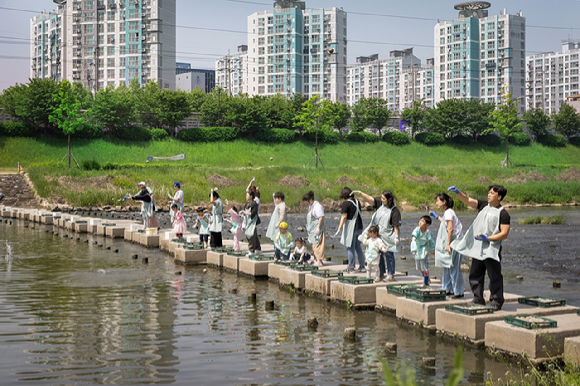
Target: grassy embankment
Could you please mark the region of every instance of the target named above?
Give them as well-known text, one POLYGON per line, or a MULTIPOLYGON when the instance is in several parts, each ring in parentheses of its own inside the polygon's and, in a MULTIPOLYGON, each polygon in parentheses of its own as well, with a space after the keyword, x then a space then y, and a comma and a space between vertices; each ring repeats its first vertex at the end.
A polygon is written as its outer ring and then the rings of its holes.
POLYGON ((128 192, 136 192, 135 184, 141 180, 147 181, 160 197, 172 191, 172 182, 179 179, 184 185, 186 203, 193 204, 207 200, 210 188, 217 186, 222 197, 243 202, 245 186, 254 175, 265 198, 278 189, 285 192, 289 206, 298 203, 303 193, 312 189, 320 200, 325 198, 337 200, 341 188, 346 185, 375 195, 386 189, 393 190, 400 203, 417 206, 427 203, 433 208, 433 196, 450 185, 456 185, 474 197, 485 198, 488 182, 501 183, 508 187, 507 202, 520 204, 533 203, 565 203, 580 200, 580 181, 557 181, 556 177, 572 167, 580 168, 580 148, 571 146, 561 149, 554 149, 534 144, 529 147, 511 147, 510 159, 516 164, 508 169, 500 167, 500 161, 506 156, 504 147, 487 147, 479 144, 430 147, 415 143, 401 147, 380 143, 367 144, 347 143, 320 146, 320 156, 325 167, 304 167, 314 155, 313 144, 309 142, 297 142, 290 144, 267 144, 242 140, 226 143, 191 144, 173 140, 143 143, 97 140, 73 140, 72 151, 79 162, 95 160, 102 166, 109 162, 123 166, 115 170, 69 170, 59 162, 66 153, 66 140, 51 138, 0 138, 0 169, 12 170, 19 161, 24 165, 41 196, 53 201, 60 200, 76 206, 116 205, 119 197, 128 192), (145 164, 146 156, 171 156, 186 153, 185 161, 155 161, 145 164), (279 183, 286 176, 301 177, 307 180, 307 184, 291 177, 290 186, 279 183))

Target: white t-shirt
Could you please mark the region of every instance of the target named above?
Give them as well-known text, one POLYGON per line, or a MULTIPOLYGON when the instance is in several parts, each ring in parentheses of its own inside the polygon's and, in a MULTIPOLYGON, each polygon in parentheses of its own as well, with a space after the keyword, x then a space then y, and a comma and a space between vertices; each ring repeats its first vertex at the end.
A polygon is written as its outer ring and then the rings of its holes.
POLYGON ((301 254, 307 252, 306 246, 304 244, 301 248, 295 247, 293 253, 299 255, 303 255, 301 254))
POLYGON ((453 209, 447 209, 444 213, 443 220, 446 224, 447 221, 452 221, 453 229, 453 236, 457 236, 459 233, 459 228, 460 222, 453 209))
POLYGON ((177 199, 177 203, 178 202, 183 204, 184 200, 184 194, 182 190, 181 189, 177 191, 176 191, 174 196, 174 200, 177 199))
POLYGON ((322 205, 318 202, 316 200, 313 204, 312 210, 312 215, 315 219, 319 219, 320 217, 324 217, 324 209, 322 205))

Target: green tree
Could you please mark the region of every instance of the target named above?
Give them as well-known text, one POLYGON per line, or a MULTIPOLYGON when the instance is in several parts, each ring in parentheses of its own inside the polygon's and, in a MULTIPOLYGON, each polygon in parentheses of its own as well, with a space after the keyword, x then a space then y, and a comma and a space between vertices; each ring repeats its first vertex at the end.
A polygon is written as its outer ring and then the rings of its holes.
POLYGON ((227 127, 232 126, 231 122, 228 122, 226 118, 228 106, 232 97, 227 94, 222 88, 216 86, 203 102, 200 108, 199 115, 200 121, 207 126, 214 127, 227 127))
POLYGON ((424 119, 424 123, 425 127, 428 131, 440 133, 447 138, 462 134, 471 136, 474 140, 479 136, 488 131, 489 125, 489 114, 493 109, 493 104, 485 103, 475 100, 446 99, 439 102, 435 108, 429 110, 424 119))
POLYGON ((542 110, 538 108, 534 108, 534 109, 524 112, 523 116, 528 132, 537 140, 538 136, 541 136, 549 134, 550 121, 550 117, 542 110))
POLYGON ((318 149, 318 137, 320 133, 330 128, 330 115, 329 106, 331 102, 327 100, 320 101, 320 95, 313 95, 310 99, 303 103, 301 113, 295 117, 295 126, 303 128, 304 132, 309 133, 314 133, 315 137, 315 166, 317 169, 319 160, 318 149))
POLYGON ((423 127, 425 118, 428 112, 427 108, 424 103, 424 99, 413 101, 412 106, 403 110, 401 114, 401 119, 405 121, 409 126, 411 130, 411 137, 414 138, 416 133, 420 131, 423 127))
POLYGON ((280 94, 273 95, 275 96, 261 98, 266 121, 266 126, 269 128, 280 128, 293 129, 293 120, 292 107, 289 100, 280 94))
POLYGON ((231 98, 226 113, 226 119, 231 122, 234 126, 239 128, 242 133, 251 137, 259 131, 265 128, 265 126, 267 119, 262 104, 262 98, 258 97, 251 98, 246 94, 240 94, 235 97, 231 98))
POLYGON ((351 120, 350 127, 352 132, 361 132, 365 130, 368 126, 367 116, 366 111, 367 107, 366 106, 366 98, 362 97, 359 101, 351 107, 351 120))
POLYGON ((369 127, 375 128, 378 132, 379 136, 382 137, 382 130, 388 123, 388 121, 392 114, 388 107, 387 101, 381 98, 373 98, 375 97, 366 99, 365 103, 366 109, 366 120, 369 127))
POLYGON ((82 83, 76 82, 71 84, 71 91, 73 98, 81 103, 81 109, 86 110, 91 108, 93 102, 93 98, 92 94, 89 89, 85 87, 82 83))
POLYGON ((100 126, 113 134, 121 128, 129 127, 135 121, 135 108, 129 90, 123 85, 116 89, 111 85, 106 88, 98 91, 93 102, 93 105, 90 111, 90 118, 92 122, 100 126))
POLYGON ((571 137, 580 132, 580 116, 573 107, 566 103, 562 103, 558 113, 552 115, 552 121, 554 125, 555 130, 564 136, 565 136, 569 141, 571 137))
POLYGON ((137 94, 139 97, 136 101, 136 115, 137 119, 142 126, 148 127, 151 129, 158 128, 162 128, 163 124, 158 113, 160 108, 159 105, 161 90, 157 81, 152 80, 143 86, 141 93, 137 94))
POLYGON ((460 101, 459 106, 463 109, 462 122, 461 121, 462 128, 458 129, 458 134, 462 134, 469 135, 475 141, 478 139, 476 138, 486 132, 489 126, 490 114, 495 108, 495 103, 486 103, 480 100, 471 99, 469 100, 464 100, 460 101))
POLYGON ((348 126, 351 116, 351 110, 349 106, 339 101, 335 101, 328 104, 329 120, 330 126, 337 130, 342 138, 343 136, 343 129, 348 126))
POLYGON ((192 114, 192 107, 187 92, 183 91, 176 91, 164 89, 157 94, 157 103, 152 109, 152 113, 156 116, 157 120, 160 124, 159 128, 163 128, 173 137, 175 136, 176 128, 181 126, 182 122, 192 114))
POLYGON ((509 157, 509 137, 514 134, 522 131, 522 124, 519 119, 517 106, 518 101, 513 99, 512 94, 505 88, 503 96, 503 102, 497 105, 495 109, 490 114, 490 127, 486 132, 498 131, 501 137, 505 140, 506 146, 506 157, 502 164, 503 166, 508 167, 510 162, 509 157))
MULTIPOLYGON (((68 162, 69 170, 71 167, 71 134, 81 129, 84 124, 84 119, 81 113, 81 101, 76 99, 73 94, 73 89, 69 81, 65 80, 60 83, 58 88, 58 92, 53 95, 54 100, 56 104, 49 115, 49 121, 57 124, 58 126, 68 138, 68 162)), ((75 158, 75 163, 79 166, 75 158)))
POLYGON ((200 112, 201 106, 207 97, 207 95, 203 90, 199 88, 195 88, 195 89, 191 91, 188 95, 192 111, 198 113, 200 112))

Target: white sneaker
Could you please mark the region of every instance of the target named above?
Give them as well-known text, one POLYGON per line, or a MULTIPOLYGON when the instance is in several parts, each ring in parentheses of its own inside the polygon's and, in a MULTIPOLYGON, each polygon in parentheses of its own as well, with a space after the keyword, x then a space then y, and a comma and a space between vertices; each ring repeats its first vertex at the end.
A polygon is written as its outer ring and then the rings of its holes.
POLYGON ((371 274, 370 271, 367 271, 366 273, 366 277, 370 279, 371 278, 371 274))
POLYGON ((252 252, 248 252, 246 255, 246 257, 254 256, 253 255, 253 253, 252 252))
POLYGON ((388 274, 384 280, 386 282, 391 282, 395 281, 393 276, 394 275, 388 274))

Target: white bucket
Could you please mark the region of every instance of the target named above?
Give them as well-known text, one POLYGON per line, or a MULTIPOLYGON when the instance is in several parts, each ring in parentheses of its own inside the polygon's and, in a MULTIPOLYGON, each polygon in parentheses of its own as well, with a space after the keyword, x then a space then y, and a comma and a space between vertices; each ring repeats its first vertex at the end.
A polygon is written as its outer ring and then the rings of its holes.
POLYGON ((138 224, 130 224, 130 230, 131 232, 135 232, 139 230, 140 229, 142 229, 142 225, 138 224))
POLYGON ((189 242, 190 243, 199 241, 199 237, 196 235, 187 235, 186 238, 187 242, 189 242))
POLYGON ((101 223, 101 219, 90 219, 90 225, 94 226, 96 225, 100 225, 101 223))
POLYGON ((158 232, 157 228, 146 228, 146 235, 150 236, 154 236, 158 234, 158 232))

